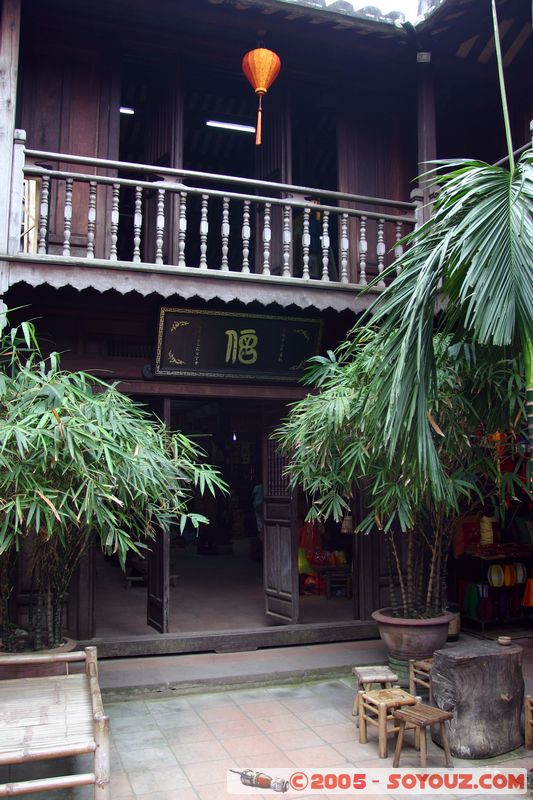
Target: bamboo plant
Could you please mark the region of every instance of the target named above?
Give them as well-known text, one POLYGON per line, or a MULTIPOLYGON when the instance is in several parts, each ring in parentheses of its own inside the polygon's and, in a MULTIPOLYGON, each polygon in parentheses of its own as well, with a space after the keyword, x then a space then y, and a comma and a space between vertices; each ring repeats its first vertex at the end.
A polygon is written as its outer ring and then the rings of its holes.
POLYGON ((0 576, 2 639, 5 649, 14 643, 8 615, 8 599, 13 587, 9 567, 15 553, 25 547, 32 575, 31 637, 34 648, 56 646, 62 639, 62 605, 72 577, 86 550, 96 540, 107 554, 115 553, 123 567, 128 553, 145 554, 156 529, 178 522, 183 529, 188 519, 196 527, 207 519, 188 510, 188 503, 195 492, 226 490, 220 474, 204 461, 204 451, 181 433, 173 433, 113 386, 82 372, 62 372, 57 352, 43 358, 31 323, 23 323, 18 329, 5 330, 0 339, 0 576))
POLYGON ((416 460, 405 455, 398 444, 393 452, 384 445, 380 385, 375 376, 386 373, 387 342, 379 329, 367 328, 364 333, 360 329, 335 352, 312 360, 305 379, 318 390, 292 406, 290 414, 276 433, 281 448, 289 457, 289 471, 293 485, 301 484, 312 504, 309 518, 340 518, 351 509, 355 499, 364 496, 366 508, 357 525, 358 534, 379 532, 387 538, 391 575, 391 601, 398 617, 434 617, 446 611, 447 556, 458 516, 489 506, 503 519, 506 504, 526 495, 527 488, 520 471, 523 447, 523 382, 520 357, 501 352, 491 361, 477 348, 438 334, 434 339, 436 391, 429 415, 434 447, 443 478, 438 486, 421 474, 416 460), (510 435, 496 446, 490 432, 505 429, 510 435), (508 472, 500 470, 503 458, 512 458, 515 468, 508 472))

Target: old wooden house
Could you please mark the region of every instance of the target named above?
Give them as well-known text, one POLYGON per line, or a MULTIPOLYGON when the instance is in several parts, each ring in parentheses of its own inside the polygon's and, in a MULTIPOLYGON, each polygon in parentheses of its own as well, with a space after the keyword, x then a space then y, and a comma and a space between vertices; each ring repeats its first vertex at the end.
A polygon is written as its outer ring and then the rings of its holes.
MULTIPOLYGON (((474 156, 494 163, 505 153, 489 3, 484 0, 424 0, 417 25, 369 6, 357 12, 346 0, 92 0, 1 0, 0 59, 0 289, 3 309, 25 307, 49 347, 60 350, 65 368, 86 370, 114 381, 173 427, 200 435, 211 460, 220 466, 232 489, 229 500, 201 507, 213 522, 198 540, 166 532, 152 549, 147 576, 133 563, 126 579, 111 561, 94 552, 85 562, 68 599, 69 630, 76 639, 100 640, 101 654, 167 652, 230 646, 348 639, 373 635, 370 612, 385 603, 386 582, 379 541, 354 536, 350 524, 322 532, 321 550, 335 555, 337 570, 319 576, 300 597, 297 551, 305 500, 289 495, 280 459, 267 434, 304 390, 298 382, 306 358, 335 346, 380 288, 365 293, 366 284, 392 261, 403 236, 430 212, 431 197, 419 189, 414 178, 434 158, 474 156), (240 68, 244 53, 260 45, 277 52, 282 70, 264 100, 263 145, 254 143, 256 99, 240 68)), ((531 12, 524 0, 497 0, 515 146, 528 142, 533 92, 531 12)), ((23 579, 17 595, 23 608, 23 579)))

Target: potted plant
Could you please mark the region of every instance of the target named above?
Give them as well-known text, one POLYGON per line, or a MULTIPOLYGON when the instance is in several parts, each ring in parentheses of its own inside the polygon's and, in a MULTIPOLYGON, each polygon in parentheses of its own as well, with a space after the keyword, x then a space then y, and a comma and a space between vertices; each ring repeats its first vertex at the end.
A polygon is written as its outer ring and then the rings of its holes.
POLYGON ((203 461, 204 453, 196 444, 180 433, 172 433, 114 386, 84 373, 61 371, 58 353, 43 358, 31 323, 23 323, 18 329, 4 330, 0 340, 0 615, 2 650, 53 648, 63 643, 63 604, 73 573, 95 538, 105 552, 116 554, 123 567, 128 553, 145 554, 158 525, 164 528, 177 521, 183 528, 188 520, 196 527, 207 519, 188 510, 188 502, 194 492, 225 490, 225 484, 218 472, 203 461), (26 636, 18 639, 9 618, 9 597, 12 590, 11 569, 16 553, 23 549, 30 565, 32 588, 26 636))
MULTIPOLYGON (((500 473, 499 460, 505 453, 494 446, 490 433, 506 431, 505 448, 518 464, 522 426, 528 420, 528 436, 523 436, 524 445, 533 439, 533 311, 531 299, 533 252, 533 150, 529 149, 515 163, 509 123, 495 3, 491 2, 509 168, 468 159, 440 165, 423 179, 441 184, 431 218, 404 240, 405 250, 385 274, 392 280, 341 347, 325 359, 315 359, 307 378, 319 391, 296 404, 278 434, 283 449, 290 455, 292 481, 301 482, 313 501, 312 514, 340 518, 348 506, 354 486, 365 493, 368 513, 359 526, 360 531, 382 530, 389 539, 391 561, 397 572, 400 600, 394 613, 428 619, 442 613, 443 642, 449 617, 445 615, 445 566, 453 524, 464 508, 493 499, 499 512, 518 485, 525 494, 530 490, 530 476, 522 483, 517 472, 500 473), (407 540, 405 569, 399 554, 397 537, 407 540)), ((418 655, 426 655, 430 645, 422 647, 418 655)), ((410 633, 405 639, 406 651, 410 648, 410 633)))
POLYGON ((459 515, 491 502, 497 514, 503 511, 505 498, 525 488, 517 470, 502 473, 498 467, 504 452, 496 449, 490 432, 504 429, 510 433, 504 444, 505 456, 518 454, 523 418, 521 359, 501 353, 492 363, 482 358, 478 348, 453 341, 449 335, 436 335, 433 340, 436 363, 434 400, 426 412, 440 469, 441 482, 433 482, 420 472, 417 454, 405 453, 397 443, 392 451, 384 444, 379 376, 388 374, 387 350, 388 342, 379 328, 358 329, 337 351, 313 359, 305 379, 318 389, 294 405, 277 434, 281 449, 289 456, 291 481, 302 486, 312 502, 310 517, 342 519, 356 495, 364 495, 366 511, 356 527, 360 534, 378 533, 386 537, 391 576, 390 591, 392 608, 377 610, 373 616, 380 625, 381 635, 393 657, 402 659, 428 657, 445 642, 451 615, 447 609, 446 580, 448 551, 459 515))

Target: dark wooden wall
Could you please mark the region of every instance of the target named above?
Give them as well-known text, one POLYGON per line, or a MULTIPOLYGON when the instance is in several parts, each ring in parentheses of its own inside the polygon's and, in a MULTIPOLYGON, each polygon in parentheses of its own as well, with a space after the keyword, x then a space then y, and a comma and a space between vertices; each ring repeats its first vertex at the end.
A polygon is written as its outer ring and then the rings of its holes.
MULTIPOLYGON (((120 103, 120 65, 115 59, 112 49, 98 42, 91 46, 76 46, 57 30, 49 36, 39 36, 40 31, 27 24, 23 31, 21 91, 18 106, 19 126, 27 131, 27 148, 93 157, 118 158, 119 107, 120 103)), ((72 254, 85 254, 89 194, 88 185, 73 183, 72 254)), ((63 228, 64 185, 53 182, 52 189, 49 240, 49 253, 61 252, 63 228)), ((100 187, 97 205, 97 222, 96 257, 104 257, 107 237, 106 222, 111 215, 107 212, 111 193, 100 187)), ((51 161, 50 166, 94 174, 94 169, 83 166, 78 167, 51 161)), ((113 174, 102 170, 100 174, 113 174)))

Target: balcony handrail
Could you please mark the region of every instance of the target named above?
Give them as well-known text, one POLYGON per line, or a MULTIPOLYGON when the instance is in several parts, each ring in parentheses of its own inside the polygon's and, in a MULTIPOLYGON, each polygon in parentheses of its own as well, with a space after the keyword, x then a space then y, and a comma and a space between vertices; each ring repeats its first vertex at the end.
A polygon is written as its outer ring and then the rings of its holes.
POLYGON ((70 171, 50 169, 37 166, 26 166, 23 173, 28 176, 39 177, 46 176, 62 179, 71 178, 77 181, 87 183, 95 181, 100 184, 125 186, 152 189, 156 188, 177 193, 182 192, 189 194, 202 196, 207 194, 211 197, 225 198, 239 200, 246 200, 260 204, 265 203, 278 206, 288 206, 301 209, 310 208, 314 211, 327 211, 337 214, 345 213, 349 216, 363 216, 369 219, 415 224, 416 220, 414 216, 402 216, 345 207, 306 202, 292 198, 280 198, 189 186, 184 184, 161 181, 146 181, 108 176, 98 176, 70 171))
MULTIPOLYGON (((513 156, 516 158, 527 150, 531 148, 531 142, 528 142, 513 152, 513 156)), ((495 162, 494 162, 492 166, 501 166, 509 161, 509 155, 507 155, 502 158, 495 162)))
MULTIPOLYGON (((149 174, 166 175, 188 179, 211 181, 216 181, 220 183, 233 183, 256 188, 265 188, 274 191, 295 192, 306 195, 316 195, 334 200, 363 203, 373 205, 407 209, 414 212, 417 204, 410 202, 373 197, 305 186, 213 173, 206 173, 198 171, 121 161, 38 150, 26 148, 25 155, 34 158, 126 171, 142 172, 149 174)), ((274 198, 268 197, 268 202, 274 202, 274 198)), ((381 213, 377 216, 383 217, 381 213)))

